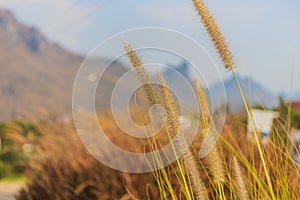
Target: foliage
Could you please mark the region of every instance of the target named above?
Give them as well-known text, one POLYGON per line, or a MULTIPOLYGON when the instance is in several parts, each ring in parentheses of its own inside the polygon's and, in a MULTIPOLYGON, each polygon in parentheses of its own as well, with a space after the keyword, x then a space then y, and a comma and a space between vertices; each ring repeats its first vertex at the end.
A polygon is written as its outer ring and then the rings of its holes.
POLYGON ((13 122, 0 123, 0 141, 1 145, 0 152, 0 179, 5 177, 23 173, 24 166, 28 161, 29 163, 28 152, 24 152, 23 145, 27 143, 33 143, 36 136, 40 136, 40 134, 37 126, 30 122, 24 121, 11 121, 13 122))
POLYGON ((33 158, 27 167, 26 174, 28 178, 28 183, 24 189, 17 195, 17 199, 21 200, 56 199, 67 200, 72 199, 77 200, 99 199, 103 200, 108 199, 118 199, 122 198, 127 199, 133 195, 142 199, 147 197, 146 190, 146 186, 151 199, 157 199, 158 194, 151 174, 137 175, 133 175, 119 172, 103 165, 90 155, 80 141, 74 129, 59 126, 55 127, 47 128, 44 133, 46 136, 39 139, 40 146, 37 151, 37 155, 33 158), (127 189, 131 191, 129 194, 127 189), (58 128, 60 131, 56 132, 58 128))
POLYGON ((296 111, 292 111, 292 118, 293 126, 298 129, 300 129, 300 112, 298 111, 299 112, 296 111))

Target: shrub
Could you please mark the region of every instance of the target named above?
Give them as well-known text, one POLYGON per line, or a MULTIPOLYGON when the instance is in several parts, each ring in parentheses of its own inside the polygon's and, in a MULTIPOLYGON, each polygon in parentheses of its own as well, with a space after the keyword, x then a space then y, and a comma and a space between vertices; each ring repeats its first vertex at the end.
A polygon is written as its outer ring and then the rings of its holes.
POLYGON ((149 194, 152 199, 157 199, 157 190, 154 185, 154 180, 151 174, 139 175, 133 175, 119 172, 103 165, 89 154, 81 143, 76 133, 71 128, 65 131, 57 131, 59 128, 51 128, 44 132, 45 136, 40 139, 40 145, 37 149, 37 153, 29 164, 26 174, 29 180, 25 188, 21 190, 17 196, 17 200, 42 199, 46 200, 51 199, 71 200, 99 199, 103 200, 108 199, 118 199, 133 196, 140 198, 144 198, 149 194), (147 184, 149 184, 149 189, 148 194, 146 192, 147 184))

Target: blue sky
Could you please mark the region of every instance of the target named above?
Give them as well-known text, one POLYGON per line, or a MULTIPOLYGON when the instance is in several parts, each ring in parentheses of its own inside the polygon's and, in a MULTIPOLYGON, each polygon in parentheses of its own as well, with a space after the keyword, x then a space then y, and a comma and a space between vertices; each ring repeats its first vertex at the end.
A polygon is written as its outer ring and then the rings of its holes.
MULTIPOLYGON (((212 57, 218 64, 222 68, 217 55, 212 47, 210 42, 189 0, 138 0, 58 0, 0 0, 0 6, 10 9, 21 21, 39 28, 51 41, 60 43, 67 48, 85 55, 98 44, 110 36, 129 29, 153 26, 173 29, 188 35, 204 46, 212 57)), ((209 9, 213 12, 233 52, 237 65, 237 72, 243 75, 249 75, 260 82, 268 89, 274 92, 289 91, 292 76, 294 79, 294 88, 300 91, 300 1, 296 0, 250 0, 229 0, 225 1, 207 0, 209 9), (295 69, 292 74, 293 65, 295 69)), ((221 70, 222 76, 228 76, 228 72, 221 70)))

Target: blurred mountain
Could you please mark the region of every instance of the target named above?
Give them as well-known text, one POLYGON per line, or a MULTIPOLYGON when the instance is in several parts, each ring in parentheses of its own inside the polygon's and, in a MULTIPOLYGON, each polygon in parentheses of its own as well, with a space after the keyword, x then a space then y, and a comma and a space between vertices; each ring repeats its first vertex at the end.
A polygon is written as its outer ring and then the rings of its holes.
MULTIPOLYGON (((262 105, 268 108, 272 108, 278 104, 278 96, 269 91, 262 85, 254 80, 250 77, 244 77, 240 75, 236 75, 240 83, 241 87, 250 106, 262 105)), ((211 94, 211 98, 217 99, 218 104, 225 104, 225 100, 221 92, 225 89, 226 93, 226 104, 230 106, 233 111, 238 111, 244 108, 243 103, 239 90, 235 81, 234 77, 230 77, 222 83, 216 83, 210 87, 209 92, 211 94)))
POLYGON ((183 61, 180 64, 176 65, 167 65, 171 68, 169 68, 164 71, 163 70, 163 75, 171 80, 174 79, 174 82, 178 76, 178 72, 180 74, 189 81, 192 81, 192 76, 190 74, 191 69, 189 64, 187 62, 183 61))
MULTIPOLYGON (((243 108, 243 104, 240 93, 236 84, 234 77, 231 77, 223 82, 216 83, 210 86, 207 90, 207 96, 212 99, 214 99, 215 104, 214 107, 229 105, 233 111, 239 111, 243 108), (224 88, 226 93, 226 102, 224 95, 224 88)), ((251 106, 262 105, 266 106, 267 108, 271 108, 277 105, 278 96, 269 91, 262 85, 249 77, 245 77, 237 75, 239 81, 247 99, 251 106)), ((183 62, 175 66, 171 66, 174 70, 169 69, 164 71, 164 75, 168 81, 169 84, 174 84, 177 80, 176 76, 176 72, 182 75, 193 85, 193 69, 187 62, 183 62)), ((185 85, 182 86, 177 84, 181 89, 184 96, 190 95, 185 92, 185 85)))
MULTIPOLYGON (((0 112, 0 121, 15 118, 21 115, 32 116, 40 116, 52 114, 57 115, 62 115, 66 113, 71 113, 72 95, 73 83, 77 71, 84 59, 84 57, 73 53, 54 43, 49 42, 37 29, 20 23, 9 11, 0 9, 0 112)), ((103 77, 98 87, 96 97, 96 108, 100 110, 109 106, 111 94, 116 81, 122 75, 128 70, 118 63, 113 63, 105 72, 103 77)), ((238 76, 242 87, 248 100, 252 105, 263 104, 269 107, 276 105, 277 101, 277 97, 251 78, 238 76)), ((227 97, 227 102, 233 110, 237 110, 241 109, 243 104, 233 77, 222 83, 217 83, 211 86, 209 91, 212 98, 216 98, 219 104, 225 104, 225 100, 222 96, 223 84, 225 88, 227 97)), ((176 66, 172 66, 177 72, 181 74, 191 83, 193 82, 192 69, 187 63, 183 62, 176 66)), ((169 84, 173 84, 177 81, 175 70, 167 70, 163 72, 169 84)), ((105 67, 105 60, 100 58, 96 58, 90 63, 94 68, 105 67)), ((179 84, 180 90, 187 101, 182 103, 189 103, 184 85, 179 84)))
POLYGON ((177 64, 168 64, 168 68, 163 71, 162 72, 168 84, 169 85, 173 87, 171 88, 176 88, 176 96, 177 100, 181 99, 181 101, 184 101, 179 103, 184 104, 184 107, 188 109, 192 109, 193 105, 191 106, 190 107, 192 95, 191 94, 194 82, 192 74, 193 70, 190 65, 187 62, 183 61, 177 64), (187 84, 191 85, 191 89, 187 88, 187 84), (178 78, 182 78, 181 82, 178 78), (186 80, 185 84, 182 80, 186 80))
MULTIPOLYGON (((0 103, 0 120, 12 119, 20 115, 37 116, 48 114, 60 115, 66 113, 71 113, 72 91, 73 84, 76 73, 84 58, 69 51, 56 44, 49 42, 36 28, 22 24, 14 17, 12 13, 6 10, 0 9, 0 103)), ((113 84, 112 77, 118 76, 126 71, 121 65, 114 63, 106 72, 102 82, 102 87, 107 91, 112 90, 113 84)), ((94 67, 103 67, 104 59, 95 59, 94 67)), ((101 94, 97 99, 99 102, 104 101, 110 96, 101 94)))

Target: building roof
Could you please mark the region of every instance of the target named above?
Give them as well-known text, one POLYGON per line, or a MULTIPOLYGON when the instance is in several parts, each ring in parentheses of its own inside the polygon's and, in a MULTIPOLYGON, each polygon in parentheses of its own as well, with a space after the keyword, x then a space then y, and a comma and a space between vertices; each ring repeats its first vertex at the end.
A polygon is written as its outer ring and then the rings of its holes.
POLYGON ((291 101, 291 106, 292 110, 300 111, 300 101, 293 101, 292 103, 291 101))

